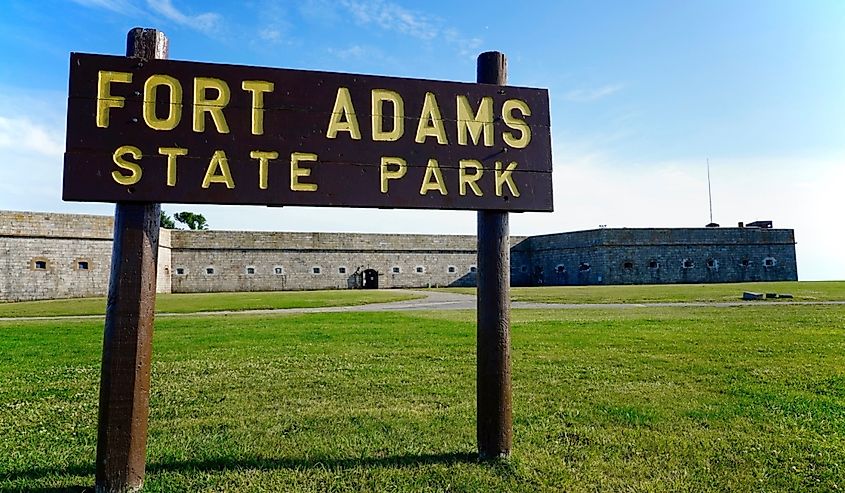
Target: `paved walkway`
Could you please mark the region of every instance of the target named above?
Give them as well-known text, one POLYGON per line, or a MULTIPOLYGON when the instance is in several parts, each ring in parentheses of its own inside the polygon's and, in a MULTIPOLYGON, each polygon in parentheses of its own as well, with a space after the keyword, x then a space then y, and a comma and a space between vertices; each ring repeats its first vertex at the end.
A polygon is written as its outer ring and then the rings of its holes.
MULTIPOLYGON (((185 317, 248 314, 260 315, 289 313, 293 314, 308 313, 364 312, 383 311, 446 310, 474 310, 476 306, 476 297, 472 295, 448 292, 406 290, 406 292, 421 295, 418 299, 384 303, 377 303, 362 305, 306 308, 270 309, 234 311, 216 311, 185 313, 157 313, 155 317, 185 317)), ((686 302, 626 303, 548 303, 512 302, 512 309, 620 309, 654 307, 723 307, 756 306, 809 305, 845 305, 845 301, 821 301, 815 302, 793 301, 760 301, 710 302, 686 302)), ((71 316, 36 317, 0 317, 0 321, 49 320, 74 319, 102 319, 105 315, 77 315, 71 316)))

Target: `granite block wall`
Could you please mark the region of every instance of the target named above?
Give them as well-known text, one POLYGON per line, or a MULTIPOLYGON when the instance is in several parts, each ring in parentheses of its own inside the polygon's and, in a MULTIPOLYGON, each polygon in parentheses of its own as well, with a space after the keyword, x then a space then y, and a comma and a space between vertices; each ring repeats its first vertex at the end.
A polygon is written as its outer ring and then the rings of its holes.
POLYGON ((171 288, 172 271, 171 266, 172 262, 171 245, 171 230, 161 228, 159 236, 159 245, 157 263, 156 293, 171 293, 171 288))
MULTIPOLYGON (((431 235, 161 230, 156 291, 185 293, 194 292, 255 291, 356 288, 376 280, 379 288, 408 288, 476 285, 476 238, 472 235, 431 235)), ((794 232, 788 229, 732 228, 634 228, 630 229, 601 229, 528 237, 511 237, 511 281, 514 286, 668 283, 692 283, 797 280, 794 232)), ((0 301, 12 301, 106 295, 108 287, 113 228, 113 217, 63 214, 0 211, 0 301)))
POLYGON ((347 289, 362 285, 364 272, 370 270, 377 272, 378 288, 407 288, 437 286, 471 286, 475 284, 476 240, 474 236, 450 236, 331 233, 234 232, 228 231, 172 231, 172 292, 252 291, 318 289, 347 289))
MULTIPOLYGON (((44 299, 101 296, 107 295, 111 264, 113 228, 113 217, 105 216, 29 212, 0 211, 0 301, 24 301, 44 299)), ((157 290, 169 293, 169 274, 167 274, 169 249, 162 248, 160 254, 157 290)), ((166 231, 162 236, 167 241, 166 231)))
POLYGON ((524 249, 532 264, 515 266, 520 282, 526 285, 643 284, 797 280, 794 231, 787 229, 735 228, 643 228, 639 229, 602 229, 531 237, 524 249))
POLYGON ((101 296, 107 291, 110 266, 112 223, 109 217, 21 212, 0 212, 0 301, 19 301, 58 298, 101 296))

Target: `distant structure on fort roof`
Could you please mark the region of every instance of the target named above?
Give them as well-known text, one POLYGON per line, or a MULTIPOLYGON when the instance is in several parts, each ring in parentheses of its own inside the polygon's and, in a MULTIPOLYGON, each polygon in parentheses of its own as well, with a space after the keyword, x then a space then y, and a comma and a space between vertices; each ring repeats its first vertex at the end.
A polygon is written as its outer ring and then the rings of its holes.
MULTIPOLYGON (((329 289, 408 288, 476 285, 476 237, 468 235, 436 235, 162 230, 158 266, 158 291, 168 293, 329 289)), ((790 229, 773 229, 770 220, 727 228, 609 228, 526 237, 511 237, 511 279, 514 286, 689 283, 797 280, 794 231, 790 229)), ((113 217, 106 216, 0 211, 0 301, 14 301, 106 295, 109 279, 113 217)))

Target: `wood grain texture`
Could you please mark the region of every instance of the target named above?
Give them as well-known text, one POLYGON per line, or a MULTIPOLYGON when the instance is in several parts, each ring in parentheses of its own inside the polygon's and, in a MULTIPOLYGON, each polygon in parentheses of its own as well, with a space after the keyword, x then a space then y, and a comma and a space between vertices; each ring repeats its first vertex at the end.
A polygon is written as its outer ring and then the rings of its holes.
MULTIPOLYGON (((477 345, 477 440, 480 459, 494 459, 509 456, 512 446, 512 403, 510 351, 510 299, 509 294, 510 278, 509 217, 507 211, 478 211, 478 224, 477 345)), ((503 85, 507 83, 506 60, 504 54, 496 52, 485 52, 478 57, 478 82, 503 85)))
MULTIPOLYGON (((149 407, 151 358, 156 286, 156 268, 159 237, 160 203, 118 203, 116 207, 111 271, 106 312, 101 373, 96 474, 96 492, 120 492, 141 490, 144 479, 149 407)), ((162 33, 151 29, 136 28, 128 33, 127 56, 142 60, 150 56, 167 56, 165 39, 162 33)))
MULTIPOLYGON (((68 133, 64 172, 63 199, 73 201, 199 203, 534 211, 552 211, 550 120, 548 90, 486 84, 453 82, 164 60, 155 60, 75 53, 71 55, 68 109, 68 133), (178 80, 182 89, 181 118, 174 128, 162 131, 151 128, 143 118, 144 83, 153 74, 165 74, 178 80), (223 110, 229 133, 219 133, 207 113, 204 132, 193 131, 194 81, 196 77, 212 77, 224 82, 230 91, 230 100, 223 110), (374 141, 372 91, 382 89, 395 92, 403 99, 403 134, 394 141, 374 141), (492 99, 492 144, 459 141, 458 100, 465 96, 472 111, 477 111, 483 98, 492 99), (110 107, 108 128, 96 126, 98 72, 102 70, 131 73, 130 83, 111 83, 110 94, 124 99, 122 107, 110 107), (348 88, 361 136, 355 140, 344 130, 329 139, 327 132, 340 86, 348 88), (139 162, 144 171, 140 180, 128 187, 113 180, 115 149, 128 145, 137 147, 143 155, 139 162), (520 136, 522 131, 507 125, 503 116, 504 105, 511 100, 524 101, 530 109, 529 117, 514 109, 508 113, 524 121, 532 136, 523 149, 507 145, 503 135, 520 136), (307 192, 290 190, 292 152, 315 153, 318 157, 303 182, 318 184, 318 190, 307 192), (416 141, 427 93, 434 95, 441 116, 445 143, 432 136, 416 141), (252 134, 253 94, 241 88, 244 80, 270 81, 275 89, 263 95, 263 134, 252 134), (219 149, 226 154, 234 188, 218 183, 201 187, 213 153, 219 149), (479 183, 481 197, 470 190, 460 195, 460 160, 475 160, 484 167, 479 183), (407 174, 400 179, 391 180, 386 194, 381 191, 380 163, 383 156, 402 158, 407 164, 407 174), (447 194, 434 191, 420 192, 431 159, 437 161, 447 194), (279 157, 270 161, 265 189, 260 186, 258 161, 249 155, 256 150, 277 152, 279 157), (512 162, 518 163, 511 175, 518 195, 505 186, 496 194, 496 161, 505 169, 512 162), (168 159, 159 148, 185 148, 188 154, 177 158, 175 185, 167 185, 168 159)), ((162 118, 169 113, 170 91, 160 86, 157 92, 155 114, 162 118)), ((394 128, 394 105, 385 102, 378 118, 386 130, 394 128)))

